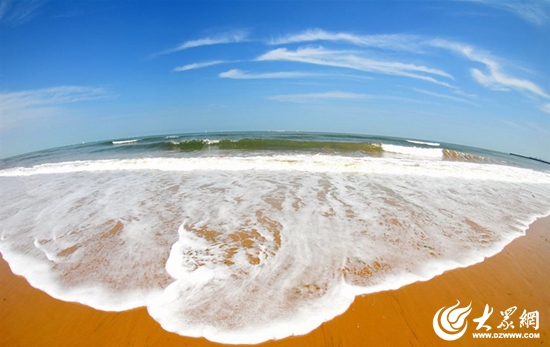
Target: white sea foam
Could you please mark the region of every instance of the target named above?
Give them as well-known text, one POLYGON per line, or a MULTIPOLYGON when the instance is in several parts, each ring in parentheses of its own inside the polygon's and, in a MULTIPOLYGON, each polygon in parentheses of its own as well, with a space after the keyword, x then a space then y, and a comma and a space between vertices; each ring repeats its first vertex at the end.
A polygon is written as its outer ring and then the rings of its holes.
POLYGON ((442 149, 438 148, 426 148, 412 147, 400 146, 396 145, 382 144, 382 148, 384 152, 388 152, 407 155, 415 157, 437 158, 438 159, 442 158, 443 154, 442 149))
POLYGON ((411 140, 406 140, 407 142, 415 144, 421 144, 431 146, 437 147, 440 146, 440 143, 430 142, 419 141, 411 140))
POLYGON ((202 141, 206 142, 205 143, 209 145, 213 144, 217 144, 221 141, 219 140, 213 139, 215 140, 210 139, 206 139, 202 141))
POLYGON ((273 156, 174 158, 152 158, 78 161, 39 165, 28 168, 16 168, 1 170, 0 177, 10 177, 52 174, 62 174, 87 172, 148 170, 174 172, 211 171, 221 170, 228 171, 239 171, 256 170, 323 173, 348 173, 381 174, 408 176, 420 176, 450 178, 458 178, 472 180, 492 180, 514 182, 539 183, 548 183, 549 175, 541 172, 505 166, 460 162, 450 162, 413 159, 391 159, 344 157, 325 155, 275 155, 273 156))
POLYGON ((550 213, 550 174, 512 167, 419 159, 363 158, 317 155, 282 155, 246 157, 162 158, 69 162, 0 171, 2 197, 0 250, 14 272, 23 275, 35 286, 62 300, 77 301, 102 310, 122 310, 145 305, 150 313, 166 330, 189 336, 203 336, 213 341, 228 343, 254 343, 308 332, 347 309, 356 295, 395 288, 420 280, 426 280, 446 270, 479 262, 522 234, 534 217, 550 213))
POLYGON ((140 139, 130 139, 132 140, 128 140, 112 141, 113 146, 114 145, 119 145, 135 143, 140 139))
MULTIPOLYGON (((203 139, 205 140, 190 140, 192 141, 202 141, 204 144, 209 145, 214 144, 218 144, 219 142, 219 140, 203 139)), ((188 142, 189 140, 182 141, 178 141, 172 140, 169 142, 174 145, 180 145, 180 144, 188 142)))

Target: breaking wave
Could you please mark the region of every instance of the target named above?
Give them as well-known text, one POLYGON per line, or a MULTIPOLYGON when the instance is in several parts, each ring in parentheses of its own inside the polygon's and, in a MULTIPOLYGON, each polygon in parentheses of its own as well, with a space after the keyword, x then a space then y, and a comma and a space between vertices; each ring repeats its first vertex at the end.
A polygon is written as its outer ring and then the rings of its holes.
MULTIPOLYGON (((404 155, 408 157, 415 157, 450 160, 469 161, 477 162, 488 160, 483 157, 443 148, 430 148, 372 142, 349 142, 327 141, 300 141, 284 139, 249 138, 233 139, 180 139, 176 136, 167 136, 165 141, 156 141, 152 142, 142 141, 138 144, 138 140, 113 141, 112 145, 132 144, 134 148, 137 144, 142 149, 158 149, 167 151, 186 152, 195 152, 216 150, 224 152, 229 151, 256 152, 268 151, 273 152, 297 152, 336 154, 359 154, 377 157, 387 155, 404 155)), ((430 146, 439 146, 439 143, 434 143, 408 140, 405 142, 430 146)))
POLYGON ((137 139, 133 139, 129 140, 125 140, 113 141, 112 142, 113 145, 117 145, 130 144, 135 143, 139 140, 137 139))
POLYGON ((407 140, 405 141, 410 143, 417 144, 432 146, 437 147, 441 146, 440 145, 440 143, 430 142, 419 141, 411 140, 407 140))

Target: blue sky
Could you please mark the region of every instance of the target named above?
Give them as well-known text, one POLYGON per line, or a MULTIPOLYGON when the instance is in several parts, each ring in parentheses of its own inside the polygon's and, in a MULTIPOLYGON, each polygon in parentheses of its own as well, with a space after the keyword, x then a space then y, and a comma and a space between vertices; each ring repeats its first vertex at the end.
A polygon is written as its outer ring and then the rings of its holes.
POLYGON ((550 1, 291 1, 46 1, 42 0, 22 1, 0 0, 0 108, 0 157, 69 144, 100 140, 188 132, 256 130, 293 130, 339 132, 393 136, 456 143, 550 159, 550 1))

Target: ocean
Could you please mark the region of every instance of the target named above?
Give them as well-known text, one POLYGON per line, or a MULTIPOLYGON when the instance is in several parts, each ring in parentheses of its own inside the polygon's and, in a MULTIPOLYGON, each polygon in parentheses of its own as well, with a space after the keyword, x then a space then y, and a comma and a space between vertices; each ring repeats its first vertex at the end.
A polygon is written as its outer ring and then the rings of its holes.
POLYGON ((503 153, 431 141, 360 135, 292 132, 224 133, 177 134, 109 140, 57 148, 0 160, 1 222, 0 251, 14 273, 24 276, 31 285, 58 299, 77 302, 102 310, 117 312, 143 306, 164 329, 186 336, 203 337, 215 342, 252 344, 306 333, 347 310, 357 295, 393 289, 418 281, 427 280, 447 270, 471 265, 499 252, 507 244, 524 233, 531 221, 550 214, 550 165, 503 153))

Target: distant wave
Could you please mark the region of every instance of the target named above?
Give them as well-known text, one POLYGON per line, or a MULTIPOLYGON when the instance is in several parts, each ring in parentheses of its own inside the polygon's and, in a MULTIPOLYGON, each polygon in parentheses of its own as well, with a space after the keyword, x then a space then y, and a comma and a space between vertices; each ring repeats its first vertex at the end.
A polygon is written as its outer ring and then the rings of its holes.
POLYGON ((114 145, 119 145, 126 144, 135 143, 140 139, 130 139, 132 140, 128 140, 112 141, 113 146, 114 145))
MULTIPOLYGON (((168 136, 159 141, 142 141, 136 139, 112 141, 112 145, 125 145, 132 144, 132 150, 136 150, 136 146, 145 150, 157 150, 175 152, 191 152, 207 150, 254 152, 261 152, 265 151, 276 152, 310 153, 315 152, 321 154, 355 154, 359 153, 370 156, 399 155, 407 157, 411 157, 459 161, 483 162, 487 160, 483 157, 442 148, 429 148, 405 145, 408 143, 421 143, 420 141, 406 140, 403 145, 393 144, 384 144, 376 142, 316 141, 269 138, 213 139, 181 139, 176 136, 168 136)), ((426 142, 422 143, 433 147, 440 144, 426 142)))
POLYGON ((431 142, 427 142, 411 140, 406 140, 407 142, 415 144, 419 144, 431 146, 437 147, 440 146, 440 143, 431 142))
POLYGON ((218 144, 221 141, 219 140, 218 140, 204 139, 206 140, 202 140, 208 145, 218 144))
POLYGON ((305 151, 309 152, 313 151, 328 152, 355 152, 360 151, 372 154, 382 152, 382 146, 378 143, 333 142, 327 141, 299 141, 280 139, 242 138, 244 139, 197 139, 181 141, 174 140, 166 141, 160 144, 156 143, 147 146, 158 148, 163 147, 168 150, 191 151, 195 151, 213 147, 223 150, 264 151, 305 151))

